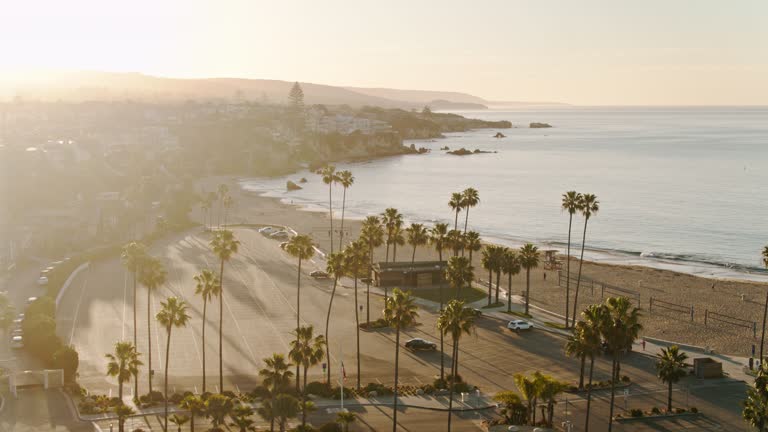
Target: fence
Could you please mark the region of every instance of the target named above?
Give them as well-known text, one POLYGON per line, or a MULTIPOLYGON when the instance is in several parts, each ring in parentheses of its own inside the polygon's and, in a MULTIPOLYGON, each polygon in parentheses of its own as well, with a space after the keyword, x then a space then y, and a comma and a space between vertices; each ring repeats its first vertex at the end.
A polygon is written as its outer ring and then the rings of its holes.
POLYGON ((756 338, 756 333, 757 323, 754 321, 745 320, 723 314, 718 313, 705 309, 704 322, 705 326, 708 326, 709 321, 713 321, 720 322, 734 326, 746 328, 751 329, 753 334, 753 338, 756 338))
POLYGON ((655 298, 651 296, 649 302, 649 314, 653 313, 653 307, 669 310, 681 314, 690 315, 690 321, 693 322, 694 320, 694 309, 693 305, 687 306, 673 303, 665 301, 655 298))
MULTIPOLYGON (((591 293, 594 297, 595 288, 600 289, 600 296, 601 300, 605 298, 605 293, 612 295, 629 298, 630 300, 634 300, 639 308, 641 307, 640 300, 640 293, 637 291, 604 283, 582 276, 580 285, 585 288, 589 288, 591 293)), ((559 270, 558 275, 558 286, 564 286, 569 277, 559 270)), ((570 276, 571 286, 574 286, 577 282, 577 278, 570 276)))

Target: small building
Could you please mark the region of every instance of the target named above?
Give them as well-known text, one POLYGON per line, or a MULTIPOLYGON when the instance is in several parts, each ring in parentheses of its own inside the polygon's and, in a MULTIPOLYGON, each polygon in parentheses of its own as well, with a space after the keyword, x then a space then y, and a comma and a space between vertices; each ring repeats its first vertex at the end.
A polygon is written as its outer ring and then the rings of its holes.
POLYGON ((448 264, 444 261, 421 261, 419 262, 379 262, 373 265, 373 280, 375 286, 384 287, 399 287, 422 288, 435 287, 445 282, 445 270, 448 264))

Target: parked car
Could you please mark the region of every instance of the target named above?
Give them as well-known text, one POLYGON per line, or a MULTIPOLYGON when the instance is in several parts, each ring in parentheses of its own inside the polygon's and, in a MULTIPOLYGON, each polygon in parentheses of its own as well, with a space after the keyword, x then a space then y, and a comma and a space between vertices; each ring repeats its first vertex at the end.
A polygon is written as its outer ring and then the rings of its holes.
POLYGON ((436 350, 438 344, 419 338, 416 338, 409 340, 405 343, 405 347, 414 351, 419 350, 436 350))
POLYGON ((47 285, 48 283, 48 279, 46 276, 42 276, 37 280, 37 284, 43 286, 47 285))
POLYGON ((257 231, 260 233, 266 236, 267 236, 275 232, 280 231, 276 228, 271 226, 268 226, 261 228, 257 231))
POLYGON ((13 320, 13 328, 15 329, 19 329, 22 327, 23 319, 24 318, 17 318, 13 320))
POLYGON ((18 349, 20 349, 24 347, 23 338, 23 336, 19 335, 17 336, 13 336, 11 339, 11 348, 18 349))
POLYGON ((286 231, 279 231, 275 232, 271 233, 273 234, 269 234, 269 237, 276 240, 286 240, 290 238, 290 234, 286 231))
POLYGON ((320 270, 317 270, 310 272, 310 276, 314 278, 328 278, 329 276, 327 272, 320 270))
POLYGON ((528 321, 522 320, 513 320, 508 323, 507 328, 515 331, 532 329, 534 327, 533 323, 528 321))
POLYGON ((12 330, 11 334, 12 338, 14 336, 22 336, 23 334, 23 330, 20 328, 16 328, 12 330))
POLYGON ((483 314, 482 310, 475 308, 473 308, 472 311, 474 313, 475 317, 481 317, 483 314))
POLYGON ((26 302, 27 307, 28 306, 33 303, 33 302, 37 300, 37 297, 29 297, 26 302))

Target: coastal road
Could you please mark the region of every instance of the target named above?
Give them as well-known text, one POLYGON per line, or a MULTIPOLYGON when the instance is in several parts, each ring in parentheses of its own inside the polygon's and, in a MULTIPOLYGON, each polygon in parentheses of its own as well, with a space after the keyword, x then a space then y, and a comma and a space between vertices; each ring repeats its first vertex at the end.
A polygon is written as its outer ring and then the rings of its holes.
MULTIPOLYGON (((263 359, 275 352, 286 353, 296 321, 296 262, 273 242, 250 229, 238 228, 233 230, 241 243, 240 251, 226 264, 224 284, 224 372, 226 389, 245 390, 252 388, 263 359)), ((167 283, 152 293, 147 307, 147 289, 139 287, 136 308, 138 319, 138 347, 145 365, 148 361, 147 311, 149 312, 155 389, 161 389, 167 336, 154 319, 162 300, 173 295, 187 300, 192 319, 186 328, 172 330, 169 379, 171 391, 202 391, 201 379, 203 348, 201 326, 203 304, 195 290, 194 276, 204 267, 218 271, 218 262, 208 246, 211 234, 196 230, 165 239, 151 249, 151 254, 160 258, 168 271, 167 283)), ((64 297, 58 312, 58 328, 62 339, 75 345, 80 353, 80 381, 89 390, 116 394, 117 383, 105 377, 106 363, 104 354, 111 351, 116 341, 133 339, 133 313, 132 282, 117 258, 92 263, 90 269, 80 274, 64 297)), ((541 371, 566 381, 577 382, 579 362, 562 355, 563 338, 540 330, 516 334, 507 330, 505 321, 485 316, 478 320, 476 331, 461 341, 459 375, 488 394, 514 388, 514 374, 541 371)), ((345 280, 334 300, 330 329, 331 363, 334 380, 339 376, 339 360, 342 350, 347 377, 346 386, 353 386, 356 380, 354 291, 345 280)), ((362 385, 371 382, 393 383, 394 333, 389 330, 361 333, 362 385)), ((621 372, 633 379, 632 392, 645 395, 631 398, 632 403, 645 409, 662 405, 663 387, 655 377, 652 357, 636 353, 627 358, 621 372)), ((323 331, 333 281, 311 279, 307 273, 324 264, 318 260, 302 266, 302 322, 315 325, 316 334, 323 331)), ((727 383, 734 392, 724 404, 717 392, 692 389, 688 403, 706 412, 707 421, 716 426, 739 423, 737 396, 743 393, 743 384, 727 383)), ((401 349, 401 384, 417 385, 431 382, 440 370, 440 353, 413 353, 401 349)), ((205 350, 209 392, 218 390, 218 299, 208 305, 205 350)), ((404 331, 400 338, 422 337, 439 341, 435 311, 421 309, 418 326, 404 331)), ((608 400, 605 391, 596 393, 593 407, 594 431, 607 420, 608 400)), ((568 417, 579 423, 585 405, 582 398, 570 397, 568 417)), ((610 361, 600 358, 596 363, 595 380, 608 379, 610 361)), ((382 305, 380 296, 372 296, 371 318, 379 318, 382 305)), ((556 422, 565 419, 565 402, 556 407, 556 422)), ((310 371, 310 379, 322 379, 321 367, 310 371)), ((147 390, 146 372, 140 378, 140 393, 147 390)), ((364 286, 360 286, 360 304, 364 304, 364 286)), ((617 397, 617 406, 623 409, 623 400, 617 397)))

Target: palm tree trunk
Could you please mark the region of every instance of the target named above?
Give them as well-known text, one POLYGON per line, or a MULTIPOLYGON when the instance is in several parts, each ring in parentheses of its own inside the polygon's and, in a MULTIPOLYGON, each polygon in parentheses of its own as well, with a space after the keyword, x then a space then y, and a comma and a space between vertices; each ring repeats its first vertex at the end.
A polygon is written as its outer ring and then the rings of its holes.
POLYGON ((332 186, 333 182, 329 183, 329 208, 330 230, 329 237, 330 241, 330 252, 333 253, 333 227, 332 204, 332 186))
POLYGON ((507 312, 511 312, 511 302, 512 290, 511 292, 512 284, 512 273, 509 273, 508 278, 508 295, 507 308, 507 312))
MULTIPOLYGON (((133 272, 133 335, 134 339, 133 341, 134 345, 134 349, 138 350, 137 343, 137 272, 133 272)), ((134 379, 134 398, 138 399, 139 395, 138 390, 138 380, 134 379)))
POLYGON ((393 262, 397 262, 396 258, 397 248, 397 243, 395 242, 393 246, 393 262))
MULTIPOLYGON (((614 411, 615 389, 615 384, 616 382, 613 378, 611 381, 611 395, 610 400, 609 419, 608 432, 612 432, 613 416, 614 411)), ((617 359, 614 353, 612 363, 612 372, 611 376, 614 377, 615 373, 617 359)))
POLYGON ((586 416, 584 430, 585 432, 589 432, 589 420, 591 404, 591 394, 593 377, 594 365, 594 356, 590 356, 590 369, 588 382, 587 393, 587 399, 586 416))
POLYGON ((467 232, 468 222, 468 216, 470 207, 469 206, 466 208, 465 219, 464 234, 468 233, 467 232))
POLYGON ((339 239, 339 248, 340 252, 342 250, 343 240, 343 230, 345 214, 345 208, 346 192, 347 188, 345 186, 343 189, 343 197, 342 212, 340 228, 339 239))
POLYGON ((412 266, 415 261, 415 256, 417 245, 415 244, 413 245, 412 262, 412 266))
POLYGON ((501 272, 500 270, 499 270, 497 270, 496 275, 496 284, 495 299, 495 303, 498 303, 499 301, 500 280, 501 272))
POLYGON ((202 334, 202 393, 206 393, 206 366, 205 343, 205 330, 207 321, 206 317, 207 313, 207 302, 204 297, 203 308, 203 318, 201 334, 202 334))
POLYGON ((331 387, 331 364, 330 360, 329 327, 330 318, 332 307, 334 297, 338 281, 337 276, 334 280, 334 283, 331 295, 326 319, 325 334, 326 353, 327 371, 327 384, 331 387))
POLYGON ((388 263, 389 261, 389 255, 390 243, 390 239, 388 236, 386 243, 386 248, 385 263, 388 263))
POLYGON ((366 283, 366 324, 370 324, 370 288, 372 275, 373 255, 373 249, 372 244, 369 244, 369 264, 368 271, 366 277, 367 282, 366 283))
POLYGON ((396 345, 395 368, 394 394, 393 405, 393 432, 396 432, 397 428, 398 399, 398 385, 399 363, 399 352, 400 328, 399 323, 396 329, 396 345))
POLYGON ((452 370, 449 387, 448 389, 449 393, 448 421, 447 431, 450 432, 451 428, 453 397, 453 389, 456 375, 455 371, 456 361, 456 356, 458 345, 458 340, 454 338, 453 342, 452 363, 452 370))
MULTIPOLYGON (((440 358, 441 362, 440 371, 440 377, 441 381, 444 381, 444 362, 445 358, 444 347, 444 335, 442 331, 440 331, 440 344, 441 356, 440 358)), ((443 276, 441 276, 439 287, 440 313, 442 312, 444 307, 443 288, 443 276)), ((438 249, 439 261, 442 262, 442 248, 438 249)))
POLYGON ((768 291, 766 291, 766 299, 764 307, 764 311, 762 323, 761 339, 760 348, 760 356, 759 358, 762 365, 764 360, 763 353, 765 336, 766 326, 766 318, 768 314, 768 291))
POLYGON ((359 316, 358 298, 357 279, 357 271, 355 268, 354 281, 355 307, 356 340, 357 364, 357 390, 359 391, 361 387, 361 369, 360 346, 360 339, 359 316))
POLYGON ((536 424, 536 407, 537 409, 538 401, 535 395, 532 399, 532 419, 531 426, 535 426, 536 424))
POLYGON ((581 358, 580 371, 580 375, 578 388, 581 390, 583 389, 584 380, 585 366, 586 355, 582 355, 581 358))
POLYGON ((166 346, 166 354, 164 380, 164 430, 167 431, 168 429, 168 374, 169 358, 169 354, 171 335, 172 327, 170 324, 167 329, 168 335, 166 346))
POLYGON ((307 379, 308 367, 306 364, 304 367, 303 379, 302 400, 302 426, 306 426, 306 413, 307 415, 306 406, 306 391, 307 379))
POLYGON ((530 294, 529 296, 530 290, 530 269, 526 269, 526 288, 525 309, 525 313, 529 315, 529 304, 530 294))
MULTIPOLYGON (((569 326, 570 300, 570 256, 571 236, 572 222, 573 214, 569 212, 569 224, 568 233, 567 254, 566 271, 567 275, 566 280, 566 287, 565 320, 565 324, 566 330, 569 326)), ((575 325, 575 315, 573 318, 573 325, 575 325)))
POLYGON ((152 394, 152 357, 151 334, 151 312, 150 314, 151 306, 151 289, 147 286, 147 319, 148 325, 147 329, 148 339, 148 347, 147 345, 148 353, 148 392, 151 402, 152 394))
POLYGON ((667 411, 670 412, 672 411, 672 381, 670 380, 668 384, 668 407, 667 411))
POLYGON ((195 422, 195 417, 191 411, 190 413, 190 432, 194 432, 195 431, 194 420, 195 422))
MULTIPOLYGON (((119 395, 119 404, 118 406, 123 404, 123 382, 119 375, 118 378, 119 391, 118 389, 119 395)), ((119 421, 119 431, 122 432, 123 430, 123 425, 122 421, 119 421)))
POLYGON ((224 391, 223 382, 223 281, 224 261, 222 258, 220 265, 220 276, 219 303, 220 307, 219 326, 219 391, 220 393, 224 391))
MULTIPOLYGON (((302 260, 299 256, 298 264, 297 287, 297 306, 296 331, 298 332, 300 325, 300 296, 301 268, 302 260)), ((299 391, 299 379, 300 367, 297 361, 296 368, 296 372, 295 376, 296 378, 296 388, 297 394, 299 391)))
POLYGON ((491 268, 489 268, 489 277, 488 284, 489 284, 488 291, 488 299, 487 303, 489 307, 491 304, 493 288, 492 277, 493 279, 493 272, 491 268))
POLYGON ((578 301, 578 297, 580 286, 580 281, 582 272, 583 258, 585 246, 585 242, 587 226, 589 218, 587 217, 585 220, 583 235, 581 251, 577 281, 574 299, 573 310, 573 320, 575 326, 575 318, 577 315, 578 301))
POLYGON ((455 221, 454 230, 457 230, 458 216, 460 210, 458 208, 455 213, 455 221))

